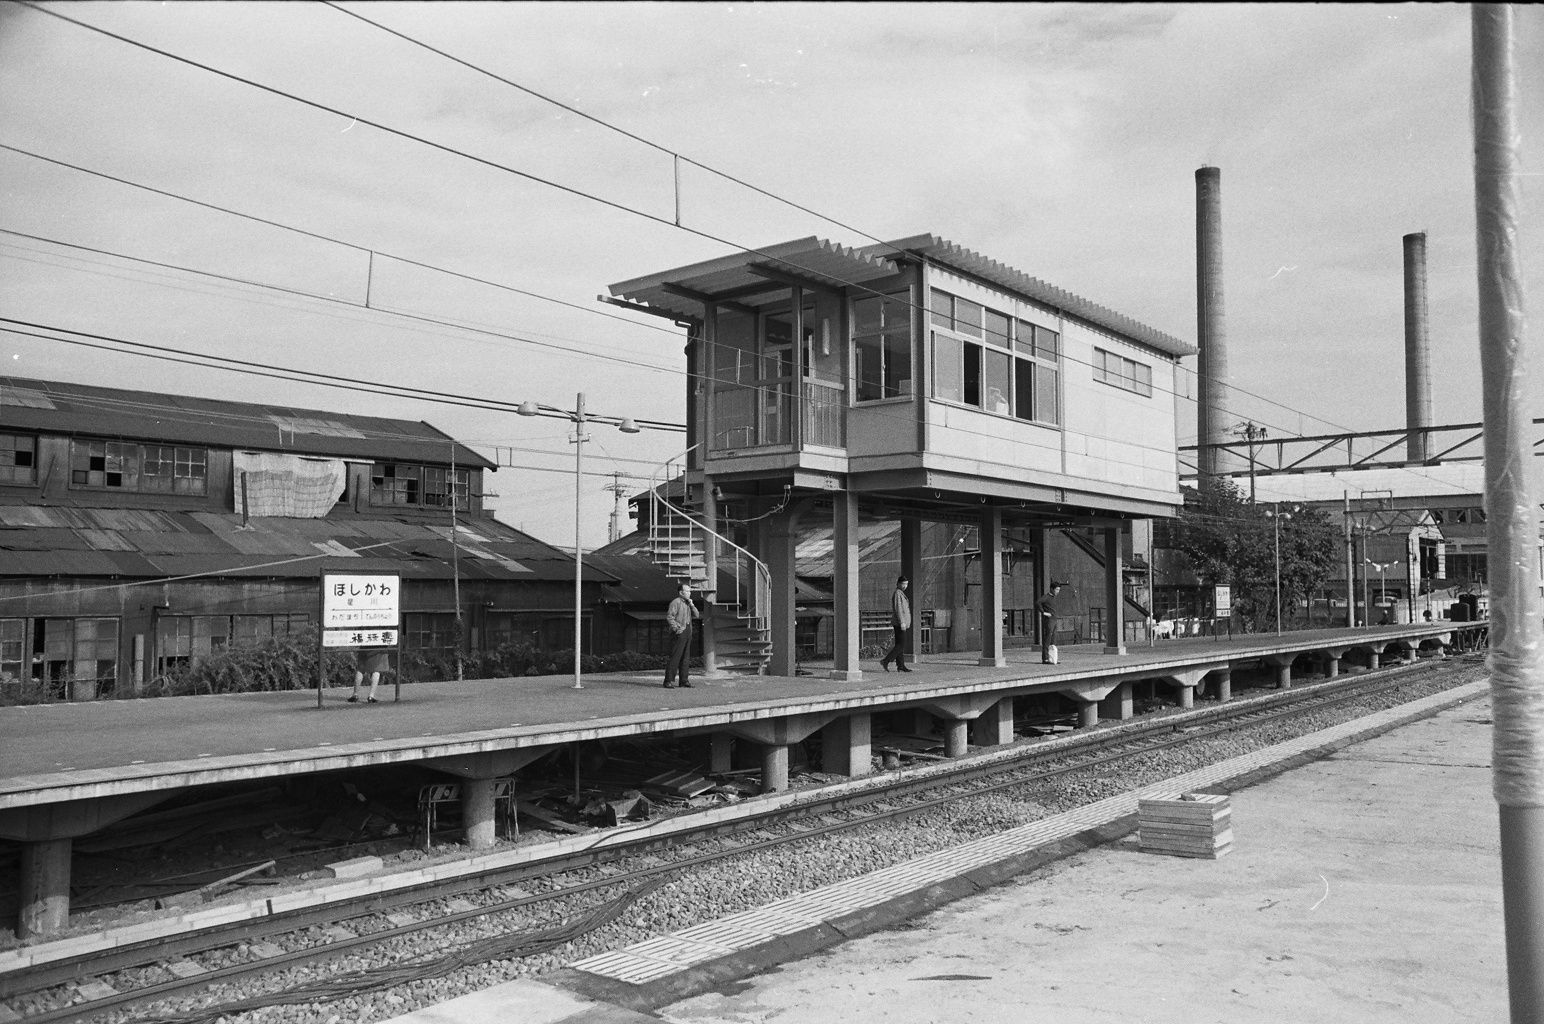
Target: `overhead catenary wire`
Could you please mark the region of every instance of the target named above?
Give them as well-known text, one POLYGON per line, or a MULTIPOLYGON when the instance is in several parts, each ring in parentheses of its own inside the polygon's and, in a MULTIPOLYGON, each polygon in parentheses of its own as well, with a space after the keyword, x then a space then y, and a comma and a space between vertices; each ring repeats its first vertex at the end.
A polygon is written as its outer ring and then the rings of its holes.
MULTIPOLYGON (((503 164, 339 109, 211 66, 44 8, 27 0, 14 0, 23 6, 130 45, 204 71, 325 112, 350 119, 388 134, 424 145, 582 198, 726 245, 742 252, 785 264, 790 262, 755 248, 741 245, 703 230, 673 223, 670 219, 527 172, 503 164)), ((1275 405, 1280 404, 1224 382, 1224 386, 1275 405)), ((856 282, 844 281, 845 286, 878 295, 876 291, 856 282)), ((951 425, 949 429, 962 430, 966 429, 951 425)), ((965 431, 987 435, 985 431, 965 431)), ((1331 421, 1311 417, 1327 424, 1331 421)), ((914 309, 919 304, 906 302, 914 309)), ((1066 359, 1076 364, 1083 361, 1066 359)))

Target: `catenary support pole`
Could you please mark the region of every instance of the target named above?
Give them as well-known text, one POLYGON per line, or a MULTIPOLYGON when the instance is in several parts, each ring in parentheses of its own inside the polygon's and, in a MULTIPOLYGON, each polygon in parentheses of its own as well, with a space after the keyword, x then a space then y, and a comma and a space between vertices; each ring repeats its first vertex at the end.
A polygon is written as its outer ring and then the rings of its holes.
POLYGON ((1472 122, 1474 127, 1480 356, 1482 374, 1485 488, 1490 581, 1491 652, 1488 658, 1493 706, 1493 791, 1498 802, 1510 1013, 1513 1024, 1540 1024, 1544 1019, 1544 668, 1537 554, 1539 531, 1536 495, 1530 494, 1529 401, 1524 302, 1518 240, 1518 141, 1511 6, 1486 4, 1472 7, 1472 122))

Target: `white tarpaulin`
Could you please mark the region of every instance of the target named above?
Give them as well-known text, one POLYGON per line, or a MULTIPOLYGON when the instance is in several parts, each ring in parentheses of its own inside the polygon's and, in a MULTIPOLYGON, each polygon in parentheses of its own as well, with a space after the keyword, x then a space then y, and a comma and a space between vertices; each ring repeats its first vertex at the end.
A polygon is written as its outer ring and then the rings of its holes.
POLYGON ((252 516, 306 518, 322 518, 328 514, 345 491, 346 465, 342 460, 269 453, 237 451, 233 453, 234 469, 234 512, 246 512, 252 516))

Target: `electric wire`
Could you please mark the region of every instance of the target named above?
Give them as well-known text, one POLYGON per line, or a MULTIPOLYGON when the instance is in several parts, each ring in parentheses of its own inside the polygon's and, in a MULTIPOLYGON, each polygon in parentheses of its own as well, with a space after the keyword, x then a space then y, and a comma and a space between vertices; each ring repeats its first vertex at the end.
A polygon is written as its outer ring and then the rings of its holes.
MULTIPOLYGON (((132 46, 241 84, 341 117, 346 117, 382 132, 493 168, 551 188, 705 238, 744 253, 792 266, 790 262, 755 248, 743 246, 703 230, 672 222, 657 215, 481 157, 327 105, 211 66, 41 7, 29 0, 12 0, 20 5, 132 46)), ((1229 382, 1218 382, 1224 387, 1286 409, 1291 408, 1236 387, 1229 382)), ((877 295, 882 294, 857 282, 842 281, 847 287, 877 295)), ((903 303, 914 309, 926 309, 910 301, 903 303)), ((1066 358, 1067 362, 1080 363, 1084 361, 1066 358)), ((1311 417, 1332 425, 1332 421, 1311 417)), ((1170 391, 1176 397, 1186 397, 1170 391)), ((1042 445, 1050 450, 1054 446, 1042 445)), ((926 257, 916 254, 926 262, 926 257)), ((1292 410, 1304 415, 1301 410, 1292 410)), ((1141 463, 1126 463, 1135 466, 1141 463)))

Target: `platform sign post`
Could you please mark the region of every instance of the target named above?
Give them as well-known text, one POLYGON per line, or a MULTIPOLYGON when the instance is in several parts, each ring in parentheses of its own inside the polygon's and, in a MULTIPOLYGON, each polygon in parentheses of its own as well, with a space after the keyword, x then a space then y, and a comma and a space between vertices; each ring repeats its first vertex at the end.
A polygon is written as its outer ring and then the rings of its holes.
POLYGON ((318 661, 318 706, 321 706, 325 674, 324 654, 327 649, 355 650, 384 647, 393 649, 398 654, 395 690, 395 699, 400 702, 400 603, 401 581, 399 575, 383 573, 323 573, 321 579, 321 607, 318 661))
POLYGON ((1229 619, 1229 633, 1231 637, 1231 585, 1214 585, 1214 614, 1212 631, 1215 639, 1217 633, 1216 624, 1218 619, 1229 619))

